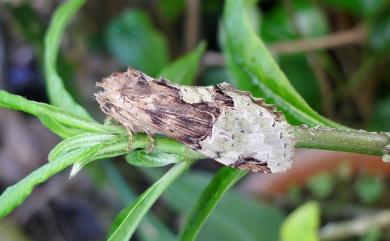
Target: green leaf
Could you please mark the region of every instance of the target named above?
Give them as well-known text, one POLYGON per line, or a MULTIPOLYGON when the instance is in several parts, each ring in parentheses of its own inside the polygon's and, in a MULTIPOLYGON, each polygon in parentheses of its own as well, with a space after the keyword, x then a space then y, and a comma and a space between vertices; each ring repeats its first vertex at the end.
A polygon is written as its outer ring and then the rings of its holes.
POLYGON ((246 197, 241 194, 232 192, 236 195, 226 195, 221 201, 210 217, 205 223, 200 231, 196 240, 203 241, 212 241, 216 240, 233 241, 239 240, 242 241, 278 241, 278 234, 280 226, 283 220, 283 215, 281 210, 271 205, 246 197))
POLYGON ((140 10, 127 10, 119 16, 112 20, 107 29, 105 35, 108 48, 112 55, 125 66, 132 66, 152 76, 156 75, 168 61, 168 49, 166 41, 163 35, 154 28, 150 19, 146 13, 140 10))
POLYGON ((0 90, 0 108, 7 108, 25 112, 33 115, 39 118, 45 126, 55 133, 62 137, 68 137, 83 133, 89 131, 98 132, 102 132, 106 131, 110 129, 119 131, 120 128, 106 126, 99 124, 94 121, 67 111, 57 107, 42 103, 28 100, 20 96, 11 94, 5 91, 0 90))
POLYGON ((225 82, 232 84, 234 83, 234 81, 231 75, 228 71, 226 67, 219 67, 215 66, 217 67, 208 67, 202 74, 201 85, 207 85, 205 86, 212 85, 216 85, 220 83, 225 82))
POLYGON ((362 201, 367 204, 372 204, 380 200, 382 197, 384 193, 385 188, 386 188, 383 182, 379 177, 375 176, 362 176, 364 177, 359 177, 359 178, 355 184, 355 189, 357 193, 357 194, 362 201))
MULTIPOLYGON (((233 191, 228 191, 224 197, 212 213, 200 231, 197 240, 206 241, 222 240, 227 241, 277 241, 279 228, 283 218, 281 210, 271 205, 268 205, 260 201, 251 199, 243 194, 233 191)), ((171 207, 176 211, 187 215, 197 201, 194 197, 199 196, 204 188, 211 179, 211 175, 203 172, 192 171, 186 175, 181 177, 163 194, 163 198, 167 203, 171 207)), ((156 180, 162 173, 158 169, 142 169, 145 174, 152 180, 156 180)))
POLYGON ((320 8, 304 0, 292 1, 292 6, 294 14, 294 22, 292 21, 287 9, 280 5, 278 5, 265 15, 261 27, 261 33, 262 39, 266 42, 273 42, 287 40, 296 39, 302 36, 305 37, 319 37, 328 33, 328 26, 325 15, 322 12, 320 8), (299 32, 298 34, 296 28, 298 28, 299 32))
POLYGON ((76 162, 73 166, 70 174, 70 178, 74 176, 85 166, 95 160, 117 156, 124 154, 128 152, 127 138, 126 138, 122 136, 115 136, 111 140, 107 140, 101 143, 94 145, 96 146, 93 147, 98 149, 95 155, 90 158, 81 159, 76 162))
MULTIPOLYGON (((176 239, 172 232, 168 228, 165 224, 153 215, 153 213, 147 213, 143 219, 140 223, 137 232, 138 237, 143 241, 162 241, 160 240, 169 241, 175 241, 176 239)), ((135 192, 129 187, 124 179, 116 167, 108 160, 102 162, 104 172, 107 176, 106 178, 111 182, 119 196, 122 202, 125 204, 133 202, 136 196, 135 192)))
POLYGON ((387 6, 384 6, 379 13, 374 16, 370 22, 369 27, 369 42, 372 48, 377 52, 384 55, 389 53, 390 51, 390 18, 389 14, 390 10, 390 4, 387 4, 387 6))
POLYGON ((68 0, 56 9, 45 37, 44 44, 44 70, 48 95, 51 103, 54 105, 62 108, 84 117, 84 118, 92 120, 92 119, 86 110, 76 102, 70 94, 65 89, 63 82, 56 69, 56 63, 59 51, 61 40, 66 26, 70 19, 85 2, 85 0, 68 0))
POLYGON ((177 164, 172 168, 161 178, 156 182, 149 188, 130 205, 119 213, 119 214, 115 219, 113 223, 107 240, 112 241, 126 241, 130 239, 142 218, 151 207, 161 194, 170 186, 172 182, 184 172, 185 172, 191 163, 186 161, 177 164))
POLYGON ((193 85, 195 80, 196 75, 198 71, 201 59, 206 48, 205 42, 201 42, 195 50, 181 57, 163 69, 159 75, 160 76, 173 82, 178 84, 187 85, 193 85))
POLYGON ((228 0, 225 4, 223 23, 224 33, 224 52, 229 68, 236 80, 237 87, 244 90, 250 90, 256 96, 262 96, 270 103, 275 103, 292 124, 300 124, 304 123, 310 126, 314 126, 318 124, 328 126, 337 127, 341 126, 321 116, 309 107, 302 97, 297 93, 265 47, 263 42, 258 37, 253 30, 245 13, 242 1, 238 1, 228 0))
POLYGON ((85 134, 82 134, 75 137, 66 139, 58 145, 68 151, 57 152, 59 148, 54 148, 56 154, 52 154, 52 157, 56 157, 55 159, 34 171, 29 175, 17 183, 10 187, 8 187, 0 197, 0 218, 2 218, 23 202, 30 194, 33 188, 37 185, 47 180, 51 176, 61 171, 67 167, 78 162, 82 162, 84 165, 94 160, 107 158, 124 154, 128 152, 127 145, 127 137, 120 135, 112 135, 112 139, 105 139, 100 143, 93 145, 91 145, 85 142, 91 136, 90 132, 85 134), (81 144, 75 146, 73 142, 81 144), (84 142, 79 141, 84 139, 84 142))
POLYGON ((328 197, 331 193, 335 186, 335 182, 334 178, 331 174, 324 172, 311 177, 307 185, 316 198, 324 198, 328 197))
POLYGON ((98 150, 92 147, 71 152, 54 161, 48 163, 41 167, 37 169, 17 183, 9 187, 1 194, 0 199, 0 219, 4 217, 23 202, 31 193, 34 187, 43 182, 53 175, 61 171, 67 167, 71 165, 78 160, 88 158, 95 154, 95 152, 98 150))
POLYGON ((359 239, 359 241, 377 241, 381 240, 382 232, 379 228, 374 228, 370 230, 359 239))
POLYGON ((288 55, 282 55, 278 57, 278 62, 281 68, 286 74, 294 87, 300 94, 310 105, 310 106, 318 111, 321 107, 321 93, 319 85, 313 70, 309 64, 308 60, 304 54, 292 54, 288 55))
POLYGON ((38 13, 33 9, 32 5, 27 2, 21 2, 18 4, 3 4, 2 8, 3 7, 7 7, 17 25, 18 29, 22 34, 29 44, 33 45, 36 50, 35 53, 37 56, 39 61, 42 62, 42 54, 43 44, 42 40, 44 35, 44 31, 45 31, 43 22, 38 13))
POLYGON ((180 239, 183 241, 188 241, 195 240, 196 236, 206 219, 210 214, 217 204, 222 195, 237 181, 243 176, 247 173, 243 171, 239 172, 234 171, 234 169, 223 169, 219 170, 224 174, 214 176, 215 178, 211 181, 210 185, 206 188, 201 196, 198 200, 196 206, 192 209, 186 222, 180 239))
POLYGON ((389 109, 390 103, 390 96, 389 96, 379 100, 375 103, 372 119, 370 122, 370 129, 376 131, 390 130, 390 119, 390 107, 389 109))
POLYGON ((369 16, 374 14, 379 10, 385 5, 387 4, 387 0, 374 0, 376 1, 368 0, 345 0, 341 1, 337 0, 324 0, 323 2, 326 4, 339 10, 342 10, 359 16, 363 15, 364 16, 369 16))
POLYGON ((299 207, 290 214, 285 220, 282 225, 281 230, 281 241, 294 241, 298 240, 303 241, 319 241, 318 231, 320 220, 320 210, 319 205, 315 202, 309 202, 299 207))
POLYGON ((160 220, 156 218, 156 216, 149 215, 147 214, 144 218, 139 225, 139 230, 138 228, 137 234, 140 238, 143 241, 176 241, 176 237, 174 235, 160 220))
POLYGON ((177 155, 161 152, 156 151, 148 153, 147 151, 143 150, 139 151, 135 151, 127 155, 126 158, 127 162, 132 165, 143 167, 159 167, 167 165, 174 163, 178 163, 181 159, 177 155))
POLYGON ((157 6, 158 6, 159 10, 165 18, 171 21, 176 20, 183 12, 185 8, 185 5, 186 1, 184 0, 161 0, 156 2, 157 6))
POLYGON ((68 138, 65 140, 56 145, 50 152, 48 158, 49 162, 59 158, 61 156, 73 150, 81 148, 90 147, 106 142, 112 141, 116 136, 112 134, 108 134, 102 133, 96 132, 98 133, 86 133, 81 136, 81 135, 76 136, 68 138))

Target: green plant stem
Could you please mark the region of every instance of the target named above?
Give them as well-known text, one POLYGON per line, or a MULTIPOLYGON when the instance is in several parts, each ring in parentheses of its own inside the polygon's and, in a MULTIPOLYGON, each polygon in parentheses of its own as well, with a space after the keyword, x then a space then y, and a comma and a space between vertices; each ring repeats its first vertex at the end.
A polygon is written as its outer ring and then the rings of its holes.
POLYGON ((152 144, 152 151, 159 151, 177 155, 185 157, 185 159, 194 160, 204 158, 204 156, 198 152, 193 150, 177 141, 164 137, 156 137, 153 143, 151 143, 149 138, 144 134, 137 134, 132 137, 133 140, 131 146, 132 150, 139 149, 146 149, 152 144))
POLYGON ((329 150, 350 152, 374 155, 382 155, 386 154, 385 147, 390 144, 390 135, 385 133, 368 132, 361 130, 343 130, 327 128, 304 128, 296 126, 291 130, 296 140, 295 148, 303 148, 322 149, 329 150))

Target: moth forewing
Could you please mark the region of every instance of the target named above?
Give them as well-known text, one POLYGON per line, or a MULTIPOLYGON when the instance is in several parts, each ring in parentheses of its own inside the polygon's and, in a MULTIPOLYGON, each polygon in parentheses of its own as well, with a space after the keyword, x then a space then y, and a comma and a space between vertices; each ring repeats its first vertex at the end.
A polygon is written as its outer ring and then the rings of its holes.
POLYGON ((96 94, 96 98, 103 112, 115 119, 131 132, 144 132, 149 135, 162 134, 175 139, 209 157, 225 165, 252 171, 270 173, 285 171, 290 167, 294 149, 294 140, 290 132, 290 127, 281 114, 271 106, 266 104, 260 99, 253 98, 249 93, 236 90, 231 85, 224 83, 216 86, 202 87, 195 87, 175 85, 164 79, 154 79, 130 67, 126 72, 113 74, 97 85, 104 90, 96 94))

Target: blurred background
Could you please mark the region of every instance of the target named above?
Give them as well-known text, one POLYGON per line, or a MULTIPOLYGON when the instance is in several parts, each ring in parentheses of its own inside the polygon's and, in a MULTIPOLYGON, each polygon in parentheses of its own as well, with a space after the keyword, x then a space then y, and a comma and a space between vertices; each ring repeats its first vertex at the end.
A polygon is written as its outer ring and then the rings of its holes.
MULTIPOLYGON (((260 36, 296 89, 313 108, 324 116, 353 128, 383 131, 390 131, 390 3, 384 0, 247 0, 249 13, 256 32, 260 36)), ((269 175, 251 174, 245 177, 224 198, 201 230, 198 240, 279 240, 279 228, 289 214, 299 206, 309 201, 316 201, 321 206, 319 236, 320 240, 390 240, 390 166, 383 163, 379 157, 326 151, 298 150, 292 170, 285 173, 269 175)), ((121 71, 131 65, 154 77, 169 63, 186 53, 195 49, 203 39, 207 45, 196 80, 196 85, 212 85, 224 81, 235 83, 225 64, 219 41, 219 27, 224 2, 219 0, 125 0, 107 1, 89 0, 67 26, 57 67, 67 88, 75 98, 101 121, 105 119, 93 98, 96 82, 116 71, 121 71)), ((164 172, 164 168, 136 168, 128 164, 120 157, 112 161, 96 161, 69 181, 69 171, 62 172, 37 188, 24 204, 0 222, 0 240, 74 241, 104 240, 108 229, 117 212, 155 181, 164 172)), ((42 70, 43 38, 53 12, 63 1, 53 0, 11 1, 1 0, 0 5, 0 88, 36 101, 47 102, 42 70)), ((39 123, 37 119, 18 112, 0 109, 0 192, 46 162, 48 153, 60 140, 39 123)), ((191 171, 174 183, 153 208, 153 214, 177 234, 183 218, 220 165, 209 160, 201 160, 194 164, 191 171)), ((142 232, 153 233, 153 227, 145 227, 131 240, 144 240, 142 232)))

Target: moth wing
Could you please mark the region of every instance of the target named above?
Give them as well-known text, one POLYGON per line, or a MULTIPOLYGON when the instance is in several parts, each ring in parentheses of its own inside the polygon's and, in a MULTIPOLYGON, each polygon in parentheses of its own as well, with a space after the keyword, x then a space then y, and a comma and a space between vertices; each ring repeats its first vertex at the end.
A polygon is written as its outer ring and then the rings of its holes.
POLYGON ((215 109, 215 107, 202 105, 194 105, 185 103, 167 102, 161 101, 157 104, 153 105, 153 109, 142 110, 149 115, 150 119, 153 124, 155 129, 162 134, 178 140, 196 149, 199 148, 198 143, 205 138, 211 133, 213 124, 216 118, 210 109, 215 109), (209 108, 209 110, 205 109, 209 108))

